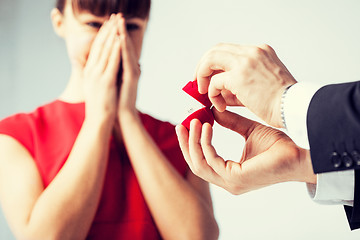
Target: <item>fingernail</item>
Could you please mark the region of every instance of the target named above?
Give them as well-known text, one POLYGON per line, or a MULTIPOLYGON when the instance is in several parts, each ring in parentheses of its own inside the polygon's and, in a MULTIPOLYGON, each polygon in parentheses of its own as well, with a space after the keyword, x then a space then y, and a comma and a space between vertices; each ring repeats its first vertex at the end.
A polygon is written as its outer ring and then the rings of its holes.
POLYGON ((196 125, 196 120, 198 119, 192 119, 190 122, 190 129, 192 125, 193 126, 195 123, 196 125))

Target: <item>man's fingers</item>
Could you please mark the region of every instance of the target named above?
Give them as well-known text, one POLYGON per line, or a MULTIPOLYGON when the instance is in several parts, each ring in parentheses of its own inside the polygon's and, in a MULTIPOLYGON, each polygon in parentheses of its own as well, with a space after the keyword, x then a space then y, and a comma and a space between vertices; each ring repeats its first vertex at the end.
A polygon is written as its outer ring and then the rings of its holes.
POLYGON ((189 141, 188 143, 189 138, 189 134, 186 128, 182 125, 177 125, 176 128, 176 132, 178 139, 180 148, 186 161, 190 168, 192 168, 192 163, 189 152, 189 141))
POLYGON ((246 139, 247 139, 256 126, 261 123, 250 120, 235 113, 228 111, 220 112, 213 108, 212 110, 216 121, 221 125, 224 127, 228 128, 240 134, 246 139))
POLYGON ((222 94, 223 91, 227 89, 226 83, 230 78, 231 80, 231 73, 229 72, 221 72, 211 77, 211 80, 209 85, 208 94, 210 100, 213 104, 216 109, 221 112, 225 111, 226 107, 226 100, 222 94))
POLYGON ((276 54, 273 48, 267 44, 263 44, 256 46, 262 49, 271 54, 275 54, 276 56, 276 54))
POLYGON ((195 119, 190 122, 189 143, 189 152, 191 157, 194 161, 193 162, 194 171, 199 172, 203 168, 206 163, 201 147, 200 143, 201 131, 201 126, 202 128, 200 121, 197 119, 195 119))
POLYGON ((230 91, 228 90, 222 90, 221 93, 222 97, 225 99, 226 105, 227 106, 243 106, 242 102, 237 98, 237 96, 230 91))
POLYGON ((211 143, 212 137, 212 128, 210 124, 206 123, 205 123, 202 128, 201 141, 201 147, 202 147, 205 158, 209 166, 219 175, 224 177, 225 171, 225 163, 224 159, 219 156, 216 152, 215 148, 213 147, 211 143))
POLYGON ((203 94, 207 93, 210 82, 210 77, 215 73, 213 72, 222 71, 227 71, 231 69, 232 63, 231 52, 220 50, 210 50, 200 61, 198 65, 198 67, 196 71, 196 78, 198 82, 199 90, 200 93, 203 94))
POLYGON ((176 131, 181 150, 187 163, 188 164, 191 171, 196 175, 200 177, 206 181, 219 185, 223 185, 223 181, 222 180, 211 168, 206 162, 203 157, 199 158, 190 155, 189 146, 189 134, 187 130, 184 126, 180 125, 176 126, 176 131))

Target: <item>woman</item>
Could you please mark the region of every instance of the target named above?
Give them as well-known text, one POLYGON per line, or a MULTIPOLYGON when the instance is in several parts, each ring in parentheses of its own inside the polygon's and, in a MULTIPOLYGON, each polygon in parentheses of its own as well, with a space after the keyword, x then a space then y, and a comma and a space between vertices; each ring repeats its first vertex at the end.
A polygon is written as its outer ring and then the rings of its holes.
POLYGON ((214 218, 208 185, 189 171, 178 146, 174 126, 138 112, 135 106, 138 80, 140 75, 139 60, 143 38, 149 17, 150 0, 113 1, 77 0, 58 0, 51 16, 55 32, 65 40, 72 68, 72 72, 67 87, 58 99, 42 106, 32 112, 13 115, 0 122, 0 198, 5 216, 15 236, 20 239, 207 239, 217 239, 218 228, 214 218))

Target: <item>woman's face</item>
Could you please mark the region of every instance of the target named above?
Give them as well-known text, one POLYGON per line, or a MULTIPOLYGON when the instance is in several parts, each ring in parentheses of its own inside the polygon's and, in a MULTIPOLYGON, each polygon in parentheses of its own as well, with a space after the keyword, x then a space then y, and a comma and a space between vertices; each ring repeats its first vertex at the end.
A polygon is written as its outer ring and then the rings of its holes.
MULTIPOLYGON (((65 7, 63 15, 61 16, 62 26, 61 34, 65 41, 72 66, 78 66, 76 65, 85 66, 91 47, 92 43, 96 36, 98 31, 102 25, 110 16, 102 17, 96 16, 89 12, 84 11, 74 14, 71 3, 67 3, 65 7)), ((141 52, 143 39, 147 24, 147 19, 137 18, 128 18, 126 21, 126 25, 129 36, 133 43, 135 54, 139 59, 141 52)))

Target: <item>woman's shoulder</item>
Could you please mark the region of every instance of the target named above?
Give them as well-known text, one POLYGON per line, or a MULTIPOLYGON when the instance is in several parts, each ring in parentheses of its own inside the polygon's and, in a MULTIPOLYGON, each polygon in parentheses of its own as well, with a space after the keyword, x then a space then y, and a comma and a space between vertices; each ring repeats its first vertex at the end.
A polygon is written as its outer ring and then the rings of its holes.
POLYGON ((35 109, 31 111, 26 112, 24 111, 12 114, 4 118, 0 121, 0 133, 2 133, 2 131, 10 130, 13 128, 21 128, 29 124, 38 118, 40 114, 38 114, 44 110, 42 109, 47 109, 49 105, 50 106, 53 105, 53 102, 40 106, 35 109))
POLYGON ((6 117, 0 121, 0 134, 5 135, 14 139, 22 145, 32 153, 32 146, 33 130, 36 125, 36 123, 39 118, 40 113, 44 107, 46 108, 48 104, 42 106, 38 107, 34 110, 27 112, 22 112, 16 113, 6 117))
MULTIPOLYGON (((24 112, 16 113, 4 118, 0 122, 0 134, 9 136, 15 139, 28 149, 31 153, 35 136, 41 135, 41 132, 49 130, 49 126, 57 125, 64 120, 68 116, 71 111, 75 112, 82 109, 77 105, 69 104, 58 100, 54 100, 50 102, 42 105, 33 110, 28 112, 24 112)), ((82 116, 80 116, 79 122, 81 122, 82 116)))
POLYGON ((66 112, 74 112, 80 115, 84 112, 84 103, 68 103, 57 99, 39 106, 32 111, 15 113, 0 120, 0 126, 5 125, 16 123, 16 124, 25 122, 34 121, 40 121, 46 118, 54 118, 59 117, 60 114, 62 117, 66 117, 66 115, 62 115, 66 112))
POLYGON ((24 124, 28 124, 32 122, 36 121, 41 118, 44 117, 44 113, 56 111, 59 107, 59 102, 58 100, 54 100, 54 101, 44 104, 38 107, 31 111, 25 112, 25 111, 12 114, 0 120, 0 130, 4 130, 5 129, 15 127, 23 127, 24 124))

